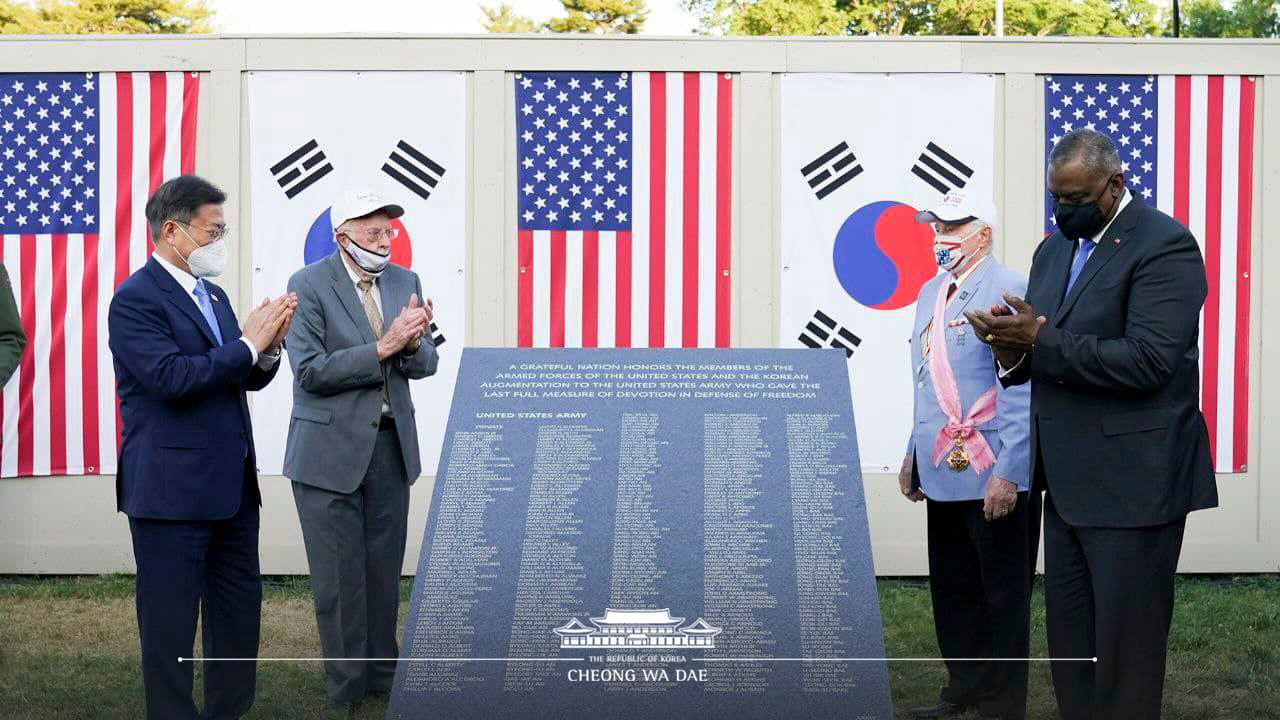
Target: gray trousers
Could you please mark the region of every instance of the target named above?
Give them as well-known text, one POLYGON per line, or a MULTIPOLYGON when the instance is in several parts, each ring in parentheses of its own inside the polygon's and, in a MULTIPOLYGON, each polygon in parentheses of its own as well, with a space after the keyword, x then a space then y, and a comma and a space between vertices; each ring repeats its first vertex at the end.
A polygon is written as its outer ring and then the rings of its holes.
MULTIPOLYGON (((361 485, 348 495, 294 482, 293 490, 303 533, 322 649, 326 658, 398 658, 396 635, 401 569, 405 551, 409 488, 396 430, 379 431, 371 461, 361 485)), ((331 702, 358 702, 367 691, 384 692, 391 690, 395 672, 395 662, 324 661, 326 696, 331 702)))

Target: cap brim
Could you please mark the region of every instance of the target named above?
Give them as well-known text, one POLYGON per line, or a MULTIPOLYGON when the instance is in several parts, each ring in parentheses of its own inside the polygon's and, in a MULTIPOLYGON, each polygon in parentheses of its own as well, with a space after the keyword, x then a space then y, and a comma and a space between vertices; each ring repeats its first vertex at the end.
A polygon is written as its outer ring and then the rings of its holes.
POLYGON ((940 217, 935 211, 925 210, 917 213, 914 220, 918 223, 923 223, 932 224, 936 223, 947 224, 957 224, 966 223, 976 219, 976 216, 970 215, 951 219, 940 217))
POLYGON ((393 219, 398 218, 404 215, 404 210, 402 206, 395 204, 387 204, 370 212, 369 214, 380 212, 387 214, 389 218, 393 219))

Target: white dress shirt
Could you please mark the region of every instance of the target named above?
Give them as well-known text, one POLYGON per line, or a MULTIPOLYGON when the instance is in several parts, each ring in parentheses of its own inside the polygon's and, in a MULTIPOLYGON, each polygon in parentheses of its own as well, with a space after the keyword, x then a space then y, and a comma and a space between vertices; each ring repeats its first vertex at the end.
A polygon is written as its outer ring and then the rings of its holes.
MULTIPOLYGON (((152 255, 157 261, 174 279, 191 298, 198 309, 200 300, 195 293, 198 279, 169 262, 157 253, 152 255)), ((264 353, 260 356, 255 346, 247 338, 243 337, 238 338, 244 342, 250 350, 253 363, 264 369, 269 369, 281 358, 278 350, 275 354, 264 353)), ((210 292, 210 302, 218 302, 210 292)))

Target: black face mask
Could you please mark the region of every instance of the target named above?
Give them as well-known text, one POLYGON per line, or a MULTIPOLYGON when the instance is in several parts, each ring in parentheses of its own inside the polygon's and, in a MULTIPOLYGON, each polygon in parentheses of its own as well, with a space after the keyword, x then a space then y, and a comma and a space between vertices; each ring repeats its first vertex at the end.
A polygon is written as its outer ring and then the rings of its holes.
POLYGON ((1067 203, 1054 199, 1054 216, 1057 226, 1069 240, 1075 240, 1092 237, 1104 226, 1105 216, 1098 202, 1109 187, 1109 183, 1094 200, 1083 203, 1067 203))

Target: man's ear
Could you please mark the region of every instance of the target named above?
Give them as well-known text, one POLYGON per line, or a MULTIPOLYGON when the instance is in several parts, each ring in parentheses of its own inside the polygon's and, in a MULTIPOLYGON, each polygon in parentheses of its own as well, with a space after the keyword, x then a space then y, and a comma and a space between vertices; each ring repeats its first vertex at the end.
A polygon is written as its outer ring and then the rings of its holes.
POLYGON ((155 244, 158 245, 162 242, 170 238, 175 231, 174 228, 177 225, 171 220, 165 220, 159 228, 159 232, 155 239, 155 244))
POLYGON ((1118 199, 1123 192, 1124 184, 1124 179, 1123 172, 1120 172, 1115 175, 1113 175, 1110 183, 1113 194, 1113 197, 1118 199))

